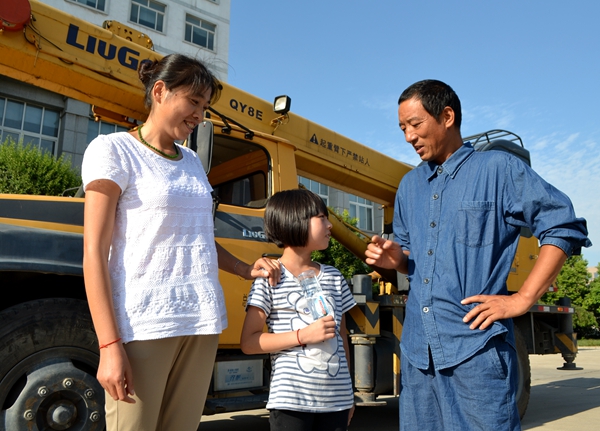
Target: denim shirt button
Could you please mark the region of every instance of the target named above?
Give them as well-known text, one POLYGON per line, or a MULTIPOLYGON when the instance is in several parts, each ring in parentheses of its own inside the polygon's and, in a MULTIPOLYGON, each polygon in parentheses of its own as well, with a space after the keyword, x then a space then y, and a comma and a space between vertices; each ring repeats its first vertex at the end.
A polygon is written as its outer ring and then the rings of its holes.
POLYGON ((424 313, 428 313, 429 312, 429 308, 427 307, 423 307, 423 311, 424 313))
POLYGON ((430 278, 426 278, 423 280, 424 284, 428 284, 430 280, 428 279, 430 278))
POLYGON ((440 197, 439 196, 437 193, 433 195, 433 199, 436 200, 440 197))
POLYGON ((438 167, 437 172, 438 174, 442 174, 443 170, 443 169, 442 167, 438 167))
POLYGON ((427 251, 427 253, 429 256, 433 255, 433 249, 432 251, 431 249, 427 251))
POLYGON ((436 223, 435 222, 431 222, 430 225, 430 227, 434 228, 436 225, 436 223))

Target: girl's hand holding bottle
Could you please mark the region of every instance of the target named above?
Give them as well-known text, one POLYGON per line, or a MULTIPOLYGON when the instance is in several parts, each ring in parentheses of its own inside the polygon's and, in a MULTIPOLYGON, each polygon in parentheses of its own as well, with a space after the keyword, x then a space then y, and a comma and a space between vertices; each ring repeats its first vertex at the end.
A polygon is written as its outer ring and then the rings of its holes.
POLYGON ((336 335, 336 323, 334 319, 331 315, 329 315, 317 320, 308 326, 299 330, 298 337, 299 342, 304 345, 309 344, 313 344, 322 342, 326 340, 334 338, 336 335))

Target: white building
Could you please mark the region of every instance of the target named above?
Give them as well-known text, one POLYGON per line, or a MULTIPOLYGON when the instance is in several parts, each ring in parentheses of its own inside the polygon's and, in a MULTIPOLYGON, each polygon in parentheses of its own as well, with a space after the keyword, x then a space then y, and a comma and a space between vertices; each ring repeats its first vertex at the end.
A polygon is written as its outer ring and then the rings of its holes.
POLYGON ((590 281, 594 280, 599 276, 598 271, 598 267, 588 267, 587 270, 590 275, 590 281))
MULTIPOLYGON (((221 80, 226 81, 228 68, 230 0, 177 0, 169 1, 139 0, 44 0, 44 3, 91 23, 101 26, 106 21, 117 21, 148 35, 154 45, 154 50, 164 55, 176 52, 186 54, 204 61, 221 80)), ((124 128, 103 121, 94 122, 90 105, 73 99, 4 77, 0 75, 0 144, 8 137, 38 146, 58 157, 64 155, 71 158, 73 166, 79 167, 87 144, 100 133, 110 133, 124 128)))
POLYGON ((322 197, 328 207, 334 209, 338 214, 342 214, 344 210, 348 210, 350 217, 357 219, 357 227, 364 232, 371 234, 380 234, 384 231, 383 220, 383 211, 380 206, 368 200, 336 189, 306 178, 299 177, 299 182, 307 188, 322 197))

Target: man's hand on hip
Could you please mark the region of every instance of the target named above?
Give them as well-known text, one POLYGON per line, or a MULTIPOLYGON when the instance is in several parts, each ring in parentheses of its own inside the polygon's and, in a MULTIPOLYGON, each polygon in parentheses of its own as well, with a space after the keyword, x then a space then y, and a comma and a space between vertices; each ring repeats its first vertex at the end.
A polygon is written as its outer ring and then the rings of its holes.
POLYGON ((460 302, 464 305, 475 303, 479 303, 464 316, 463 322, 470 323, 470 329, 485 329, 492 325, 494 321, 516 317, 521 315, 528 311, 531 306, 530 302, 517 293, 510 295, 477 295, 466 298, 460 302))

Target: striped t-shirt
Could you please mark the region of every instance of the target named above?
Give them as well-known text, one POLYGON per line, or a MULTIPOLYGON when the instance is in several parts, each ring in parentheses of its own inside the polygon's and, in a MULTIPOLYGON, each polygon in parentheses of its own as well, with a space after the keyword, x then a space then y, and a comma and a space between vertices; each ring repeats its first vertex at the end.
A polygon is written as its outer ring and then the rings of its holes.
MULTIPOLYGON (((266 408, 271 409, 316 412, 329 412, 346 410, 352 407, 354 399, 353 391, 342 339, 338 332, 336 337, 321 343, 298 346, 271 354, 272 369, 269 398, 266 408)), ((269 286, 267 279, 258 278, 254 282, 246 305, 261 308, 267 315, 266 324, 270 333, 282 333, 301 329, 313 322, 306 300, 303 296, 301 287, 290 272, 282 266, 283 270, 280 282, 274 287, 269 286)), ((320 264, 320 271, 317 278, 334 313, 336 323, 339 329, 343 314, 353 307, 356 303, 343 276, 336 268, 320 264)))

